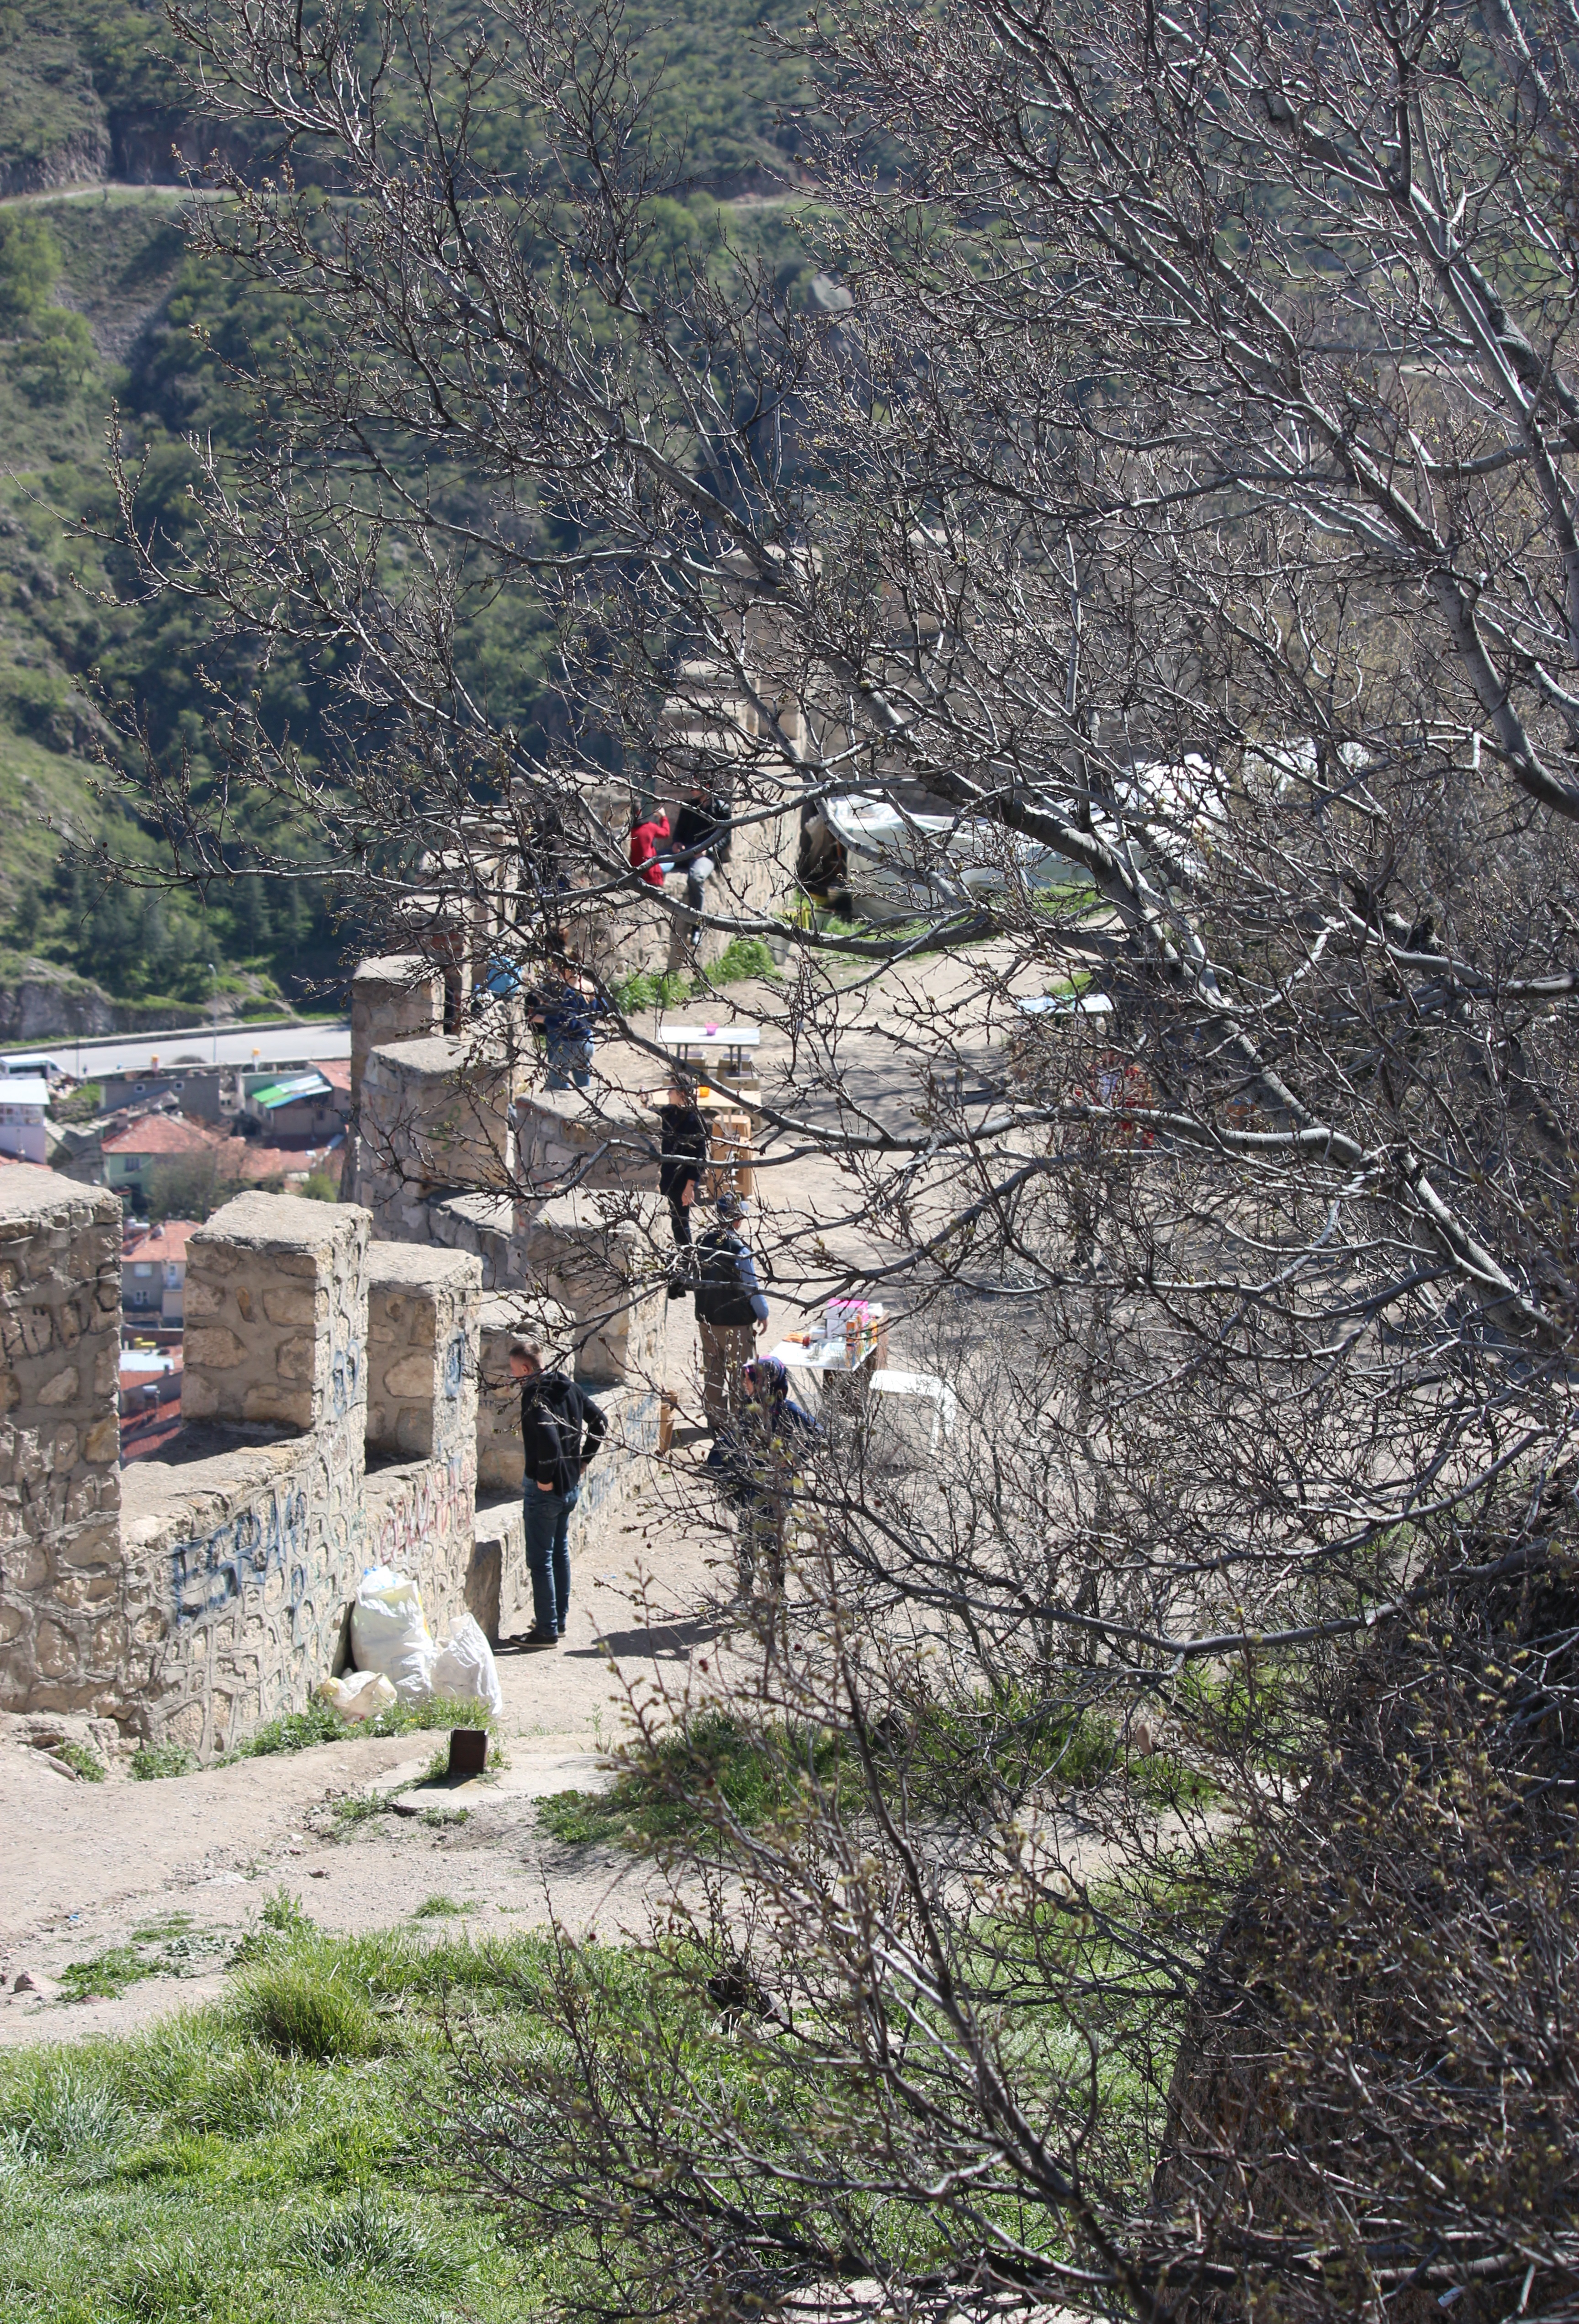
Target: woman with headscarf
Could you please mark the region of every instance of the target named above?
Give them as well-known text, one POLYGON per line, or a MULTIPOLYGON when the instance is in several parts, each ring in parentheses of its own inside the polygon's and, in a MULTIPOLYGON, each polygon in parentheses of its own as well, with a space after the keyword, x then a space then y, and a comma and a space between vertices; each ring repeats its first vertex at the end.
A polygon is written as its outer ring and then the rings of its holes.
POLYGON ((706 1462, 739 1513, 737 1548, 741 1596, 752 1596, 759 1561, 765 1566, 768 1594, 776 1599, 782 1594, 787 1536, 798 1471, 824 1434, 821 1424, 792 1399, 788 1370, 777 1357, 757 1357, 743 1367, 744 1397, 734 1425, 716 1438, 706 1462))

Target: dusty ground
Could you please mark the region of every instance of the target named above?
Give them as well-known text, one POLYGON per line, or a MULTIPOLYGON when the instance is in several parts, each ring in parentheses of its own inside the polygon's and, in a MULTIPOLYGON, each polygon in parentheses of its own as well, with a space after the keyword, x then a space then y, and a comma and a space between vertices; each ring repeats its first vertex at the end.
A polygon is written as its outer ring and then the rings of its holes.
MULTIPOLYGON (((436 1896, 467 1909, 464 1925, 479 1932, 560 1921, 610 1934, 644 1924, 654 1872, 622 1849, 561 1847, 539 1828, 537 1803, 546 1795, 610 1780, 600 1749, 618 1738, 631 1688, 715 1691, 722 1642, 700 1612, 716 1586, 718 1549, 680 1517, 656 1515, 642 1531, 573 1536, 576 1577, 568 1642, 556 1655, 501 1653, 507 1767, 458 1789, 423 1782, 439 1737, 343 1742, 162 1781, 74 1782, 0 1723, 0 1803, 7 1840, 0 1859, 0 2044, 125 2030, 221 1989, 230 1946, 258 1923, 264 1901, 282 1886, 323 1927, 348 1932, 403 1924, 436 1896), (117 1998, 74 2002, 12 1991, 24 1969, 49 1978, 132 1941, 140 1931, 143 1955, 179 1972, 144 1977, 117 1998), (334 1804, 359 1794, 381 1794, 388 1810, 350 1820, 334 1804)), ((915 1087, 906 1051, 915 1008, 947 1021, 964 1004, 971 973, 962 962, 932 960, 851 997, 851 1061, 863 1102, 895 1119, 915 1087)), ((763 1222, 838 1219, 849 1197, 826 1163, 773 1158, 759 1180, 763 1222)), ((738 996, 762 1008, 762 1073, 771 1101, 785 1102, 794 1074, 778 996, 764 989, 738 996)), ((696 1417, 688 1302, 668 1309, 666 1376, 696 1417)), ((780 1270, 764 1347, 803 1321, 799 1284, 780 1270)), ((615 1084, 633 1090, 656 1078, 651 1059, 604 1051, 599 1064, 615 1084)), ((830 1249, 855 1258, 860 1239, 833 1228, 830 1249)), ((683 1466, 666 1495, 672 1509, 685 1505, 683 1466)), ((701 1456, 682 1430, 679 1460, 701 1456)))
POLYGON ((629 1686, 706 1686, 719 1653, 713 1627, 696 1614, 709 1591, 709 1553, 678 1542, 669 1545, 661 1582, 638 1585, 631 1545, 580 1544, 567 1644, 555 1655, 500 1652, 507 1766, 460 1786, 426 1780, 440 1734, 340 1742, 164 1780, 71 1781, 13 1730, 0 1735, 0 1796, 7 1838, 0 1863, 0 2044, 122 2031, 220 1990, 230 1944, 258 1924, 264 1900, 282 1886, 324 1928, 348 1932, 400 1925, 434 1896, 466 1908, 466 1918, 439 1924, 483 1932, 561 1920, 577 1931, 595 1925, 609 1935, 644 1924, 651 1869, 623 1849, 561 1847, 538 1828, 537 1802, 547 1794, 597 1788, 610 1779, 600 1747, 618 1739, 629 1686), (13 1992, 24 1969, 51 1978, 161 1927, 143 1945, 148 1958, 173 1957, 180 1973, 145 1977, 118 1997, 74 2002, 13 1992), (353 1820, 336 1813, 335 1803, 361 1794, 382 1795, 390 1810, 353 1820))

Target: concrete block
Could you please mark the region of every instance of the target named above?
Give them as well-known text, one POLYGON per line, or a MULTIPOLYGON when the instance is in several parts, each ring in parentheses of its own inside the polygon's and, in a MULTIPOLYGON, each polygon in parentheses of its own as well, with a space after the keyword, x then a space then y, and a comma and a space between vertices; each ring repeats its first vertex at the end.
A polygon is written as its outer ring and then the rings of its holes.
POLYGON ((478 1323, 483 1272, 476 1256, 458 1251, 377 1241, 368 1253, 368 1443, 374 1450, 475 1462, 478 1323))
POLYGON ((370 1222, 365 1211, 288 1196, 246 1194, 224 1205, 188 1244, 188 1311, 204 1316, 184 1333, 183 1415, 237 1427, 285 1426, 311 1430, 361 1406, 365 1397, 365 1264, 370 1222))
POLYGON ((358 1191, 371 1205, 379 1234, 398 1237, 403 1205, 440 1188, 506 1189, 512 1185, 514 1163, 512 1109, 513 1070, 510 1061, 487 1038, 437 1037, 380 1046, 368 1056, 359 1100, 358 1191))
POLYGON ((588 1384, 654 1384, 660 1368, 667 1277, 660 1260, 657 1195, 617 1197, 578 1192, 548 1201, 523 1221, 520 1240, 528 1283, 569 1309, 576 1320, 574 1375, 588 1384))
POLYGON ((654 1117, 616 1092, 552 1091, 540 1087, 519 1098, 516 1104, 516 1155, 519 1183, 529 1195, 550 1196, 569 1182, 576 1187, 601 1191, 657 1186, 659 1140, 654 1117))

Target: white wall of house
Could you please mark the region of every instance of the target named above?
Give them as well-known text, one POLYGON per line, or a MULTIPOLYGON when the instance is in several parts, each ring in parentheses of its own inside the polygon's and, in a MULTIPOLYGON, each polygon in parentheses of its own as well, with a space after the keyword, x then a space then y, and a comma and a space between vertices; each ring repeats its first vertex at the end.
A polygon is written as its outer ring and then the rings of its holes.
POLYGON ((32 1164, 46 1165, 48 1160, 45 1120, 49 1098, 48 1084, 41 1077, 36 1080, 17 1076, 0 1081, 0 1151, 32 1164))

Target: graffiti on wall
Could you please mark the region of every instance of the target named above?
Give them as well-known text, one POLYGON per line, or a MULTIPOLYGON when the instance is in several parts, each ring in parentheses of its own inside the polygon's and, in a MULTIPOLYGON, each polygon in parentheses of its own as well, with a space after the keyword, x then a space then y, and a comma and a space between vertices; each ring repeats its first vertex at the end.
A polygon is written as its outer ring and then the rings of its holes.
POLYGON ((179 1543, 170 1551, 171 1599, 177 1628, 184 1628, 232 1604, 247 1587, 261 1588, 272 1572, 288 1571, 287 1600, 294 1607, 307 1591, 308 1497, 302 1485, 290 1482, 273 1488, 266 1500, 243 1509, 203 1539, 179 1543))
POLYGON ((462 1544, 469 1555, 474 1533, 475 1461, 458 1453, 447 1461, 428 1462, 402 1481, 400 1489, 391 1495, 377 1520, 369 1525, 366 1554, 369 1563, 410 1572, 462 1544))

